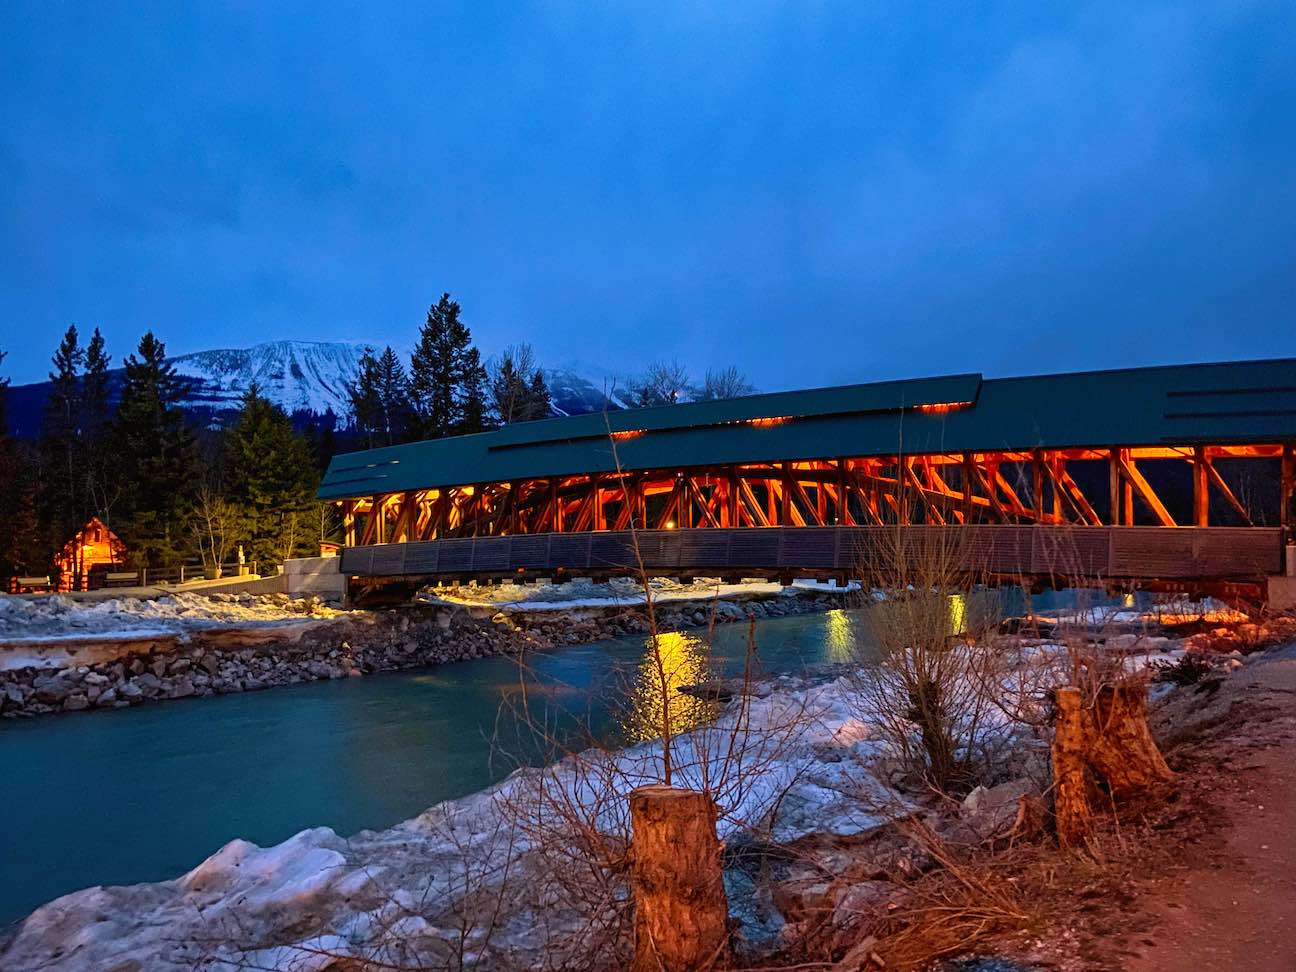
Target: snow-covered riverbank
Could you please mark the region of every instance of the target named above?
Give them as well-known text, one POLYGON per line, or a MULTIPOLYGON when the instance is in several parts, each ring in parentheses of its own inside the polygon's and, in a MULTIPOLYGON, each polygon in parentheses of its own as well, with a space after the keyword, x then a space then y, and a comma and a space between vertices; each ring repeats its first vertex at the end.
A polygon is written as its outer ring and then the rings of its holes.
MULTIPOLYGON (((625 796, 634 785, 661 779, 660 744, 648 743, 616 753, 587 752, 542 771, 520 771, 492 789, 438 806, 392 829, 343 837, 324 827, 307 830, 272 848, 235 841, 177 880, 120 888, 94 888, 63 897, 34 912, 0 958, 0 967, 70 970, 130 967, 157 969, 323 968, 340 957, 369 959, 394 967, 453 967, 463 960, 489 968, 533 966, 542 953, 551 958, 592 948, 589 927, 624 913, 624 892, 613 864, 584 865, 596 850, 615 857, 625 850, 625 796)), ((732 848, 795 848, 807 841, 860 841, 911 801, 892 786, 891 755, 857 674, 828 679, 782 677, 759 685, 748 707, 731 706, 713 726, 679 735, 672 746, 677 783, 696 786, 708 781, 721 806, 720 832, 732 848)), ((739 865, 728 872, 731 905, 745 936, 755 939, 776 934, 784 918, 739 865)), ((1022 642, 1012 670, 1047 663, 1057 650, 1022 642)))

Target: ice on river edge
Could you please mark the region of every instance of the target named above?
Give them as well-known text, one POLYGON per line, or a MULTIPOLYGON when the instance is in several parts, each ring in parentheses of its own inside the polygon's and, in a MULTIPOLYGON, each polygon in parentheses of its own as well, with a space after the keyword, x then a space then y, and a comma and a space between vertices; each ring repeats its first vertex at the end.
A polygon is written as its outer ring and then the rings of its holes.
MULTIPOLYGON (((541 949, 536 916, 555 904, 534 841, 538 819, 519 829, 514 811, 525 806, 542 818, 547 812, 533 796, 540 781, 590 809, 600 828, 611 833, 624 826, 625 795, 634 785, 660 780, 662 747, 658 741, 610 754, 581 754, 543 770, 520 770, 490 789, 439 805, 385 831, 364 831, 347 839, 324 827, 306 830, 269 849, 236 839, 177 880, 123 887, 97 887, 63 896, 30 915, 0 961, 4 967, 81 970, 125 967, 167 970, 272 968, 319 969, 340 956, 375 959, 393 965, 441 965, 457 947, 508 952, 523 959, 530 949, 541 949), (455 922, 468 891, 478 896, 499 888, 507 875, 510 908, 498 918, 488 943, 481 928, 463 931, 455 922), (610 779, 616 779, 615 793, 607 799, 610 779)), ((905 797, 878 781, 876 766, 887 752, 851 675, 821 684, 806 684, 785 676, 751 700, 742 758, 751 771, 721 788, 721 839, 737 838, 740 825, 763 821, 775 843, 789 843, 810 834, 851 836, 885 823, 880 811, 906 807, 905 797)), ((731 707, 714 725, 676 736, 672 750, 679 785, 698 785, 704 771, 720 780, 724 748, 739 713, 731 707)), ((558 913, 545 922, 549 934, 575 918, 558 913)), ((1027 654, 1036 660, 1060 649, 1041 645, 1027 654)))

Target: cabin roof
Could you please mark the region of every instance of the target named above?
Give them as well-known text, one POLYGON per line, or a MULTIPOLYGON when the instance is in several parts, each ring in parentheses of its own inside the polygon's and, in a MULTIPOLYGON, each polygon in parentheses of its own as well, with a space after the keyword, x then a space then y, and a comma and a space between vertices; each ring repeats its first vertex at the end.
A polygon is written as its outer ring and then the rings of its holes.
POLYGON ((602 472, 684 468, 738 463, 1037 448, 1101 448, 1203 443, 1265 443, 1296 439, 1296 358, 1083 372, 991 379, 973 373, 753 395, 736 399, 614 411, 514 424, 495 431, 337 455, 331 462, 317 494, 322 499, 340 499, 419 489, 602 472))

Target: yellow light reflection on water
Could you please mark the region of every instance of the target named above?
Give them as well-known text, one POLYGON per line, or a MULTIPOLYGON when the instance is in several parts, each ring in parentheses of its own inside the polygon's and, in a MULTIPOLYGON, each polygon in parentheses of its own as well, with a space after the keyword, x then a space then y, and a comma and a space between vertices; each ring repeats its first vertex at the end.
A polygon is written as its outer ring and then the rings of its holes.
POLYGON ((963 633, 966 629, 967 623, 967 598, 965 594, 959 593, 949 596, 949 613, 950 633, 955 635, 963 633))
POLYGON ((828 661, 835 663, 847 663, 855 660, 855 643, 850 618, 844 610, 834 609, 825 614, 825 630, 827 654, 828 661))
POLYGON ((630 690, 630 697, 622 730, 630 743, 660 738, 667 724, 672 734, 688 731, 711 720, 714 707, 706 701, 679 692, 679 687, 706 682, 710 676, 709 652, 706 644, 698 637, 682 632, 664 632, 658 635, 655 658, 651 637, 646 643, 644 656, 630 690))

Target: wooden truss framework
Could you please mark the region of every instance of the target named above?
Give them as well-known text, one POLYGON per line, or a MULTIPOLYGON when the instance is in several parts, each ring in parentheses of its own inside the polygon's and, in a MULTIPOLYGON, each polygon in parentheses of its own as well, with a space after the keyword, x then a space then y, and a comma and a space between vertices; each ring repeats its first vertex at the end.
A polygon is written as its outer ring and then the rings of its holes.
POLYGON ((1213 495, 1250 526, 1253 516, 1214 465, 1217 459, 1265 458, 1281 460, 1280 510, 1286 527, 1296 475, 1292 444, 1272 444, 975 452, 763 463, 612 474, 582 474, 382 494, 341 502, 346 545, 429 540, 441 538, 673 528, 869 525, 892 523, 960 524, 964 523, 1134 525, 1136 513, 1163 526, 1208 526, 1213 495), (1191 522, 1177 523, 1139 463, 1167 458, 1191 465, 1193 489, 1191 522), (1097 503, 1082 490, 1067 464, 1085 460, 1106 463, 1108 494, 1097 503))

